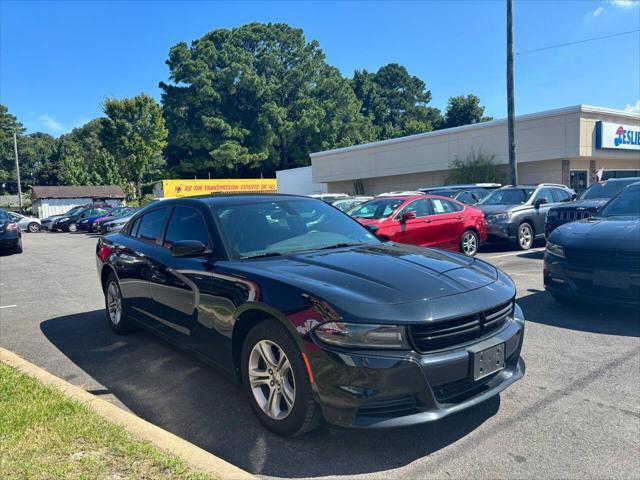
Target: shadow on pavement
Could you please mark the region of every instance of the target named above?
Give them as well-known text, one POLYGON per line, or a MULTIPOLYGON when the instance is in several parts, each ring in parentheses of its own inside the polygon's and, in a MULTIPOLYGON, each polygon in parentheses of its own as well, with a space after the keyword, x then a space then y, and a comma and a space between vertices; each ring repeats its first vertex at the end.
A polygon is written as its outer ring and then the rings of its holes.
POLYGON ((598 304, 581 303, 577 301, 563 301, 557 300, 544 290, 528 289, 528 295, 520 297, 517 301, 523 310, 527 321, 538 323, 560 328, 596 333, 635 337, 640 337, 640 313, 637 309, 598 304))
POLYGON ((213 369, 145 332, 139 332, 124 336, 115 335, 107 325, 102 309, 90 312, 64 316, 45 321, 41 325, 42 332, 57 348, 104 387, 99 393, 111 393, 136 414, 178 435, 236 465, 253 473, 286 478, 373 473, 403 466, 443 448, 465 436, 498 412, 500 401, 497 397, 460 414, 448 417, 436 423, 402 429, 378 431, 332 430, 324 426, 311 433, 297 439, 284 439, 268 433, 254 416, 240 387, 213 369))

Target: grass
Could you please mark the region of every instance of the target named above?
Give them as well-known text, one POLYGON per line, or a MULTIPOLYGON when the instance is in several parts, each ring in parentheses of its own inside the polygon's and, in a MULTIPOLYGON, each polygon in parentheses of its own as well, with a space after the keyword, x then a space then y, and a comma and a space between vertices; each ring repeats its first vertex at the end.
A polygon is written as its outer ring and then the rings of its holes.
POLYGON ((138 440, 121 427, 105 420, 80 403, 68 399, 56 390, 46 386, 8 366, 0 363, 0 479, 49 479, 54 478, 77 479, 107 479, 111 480, 130 479, 208 479, 213 478, 188 468, 183 460, 163 452, 145 442, 138 440))

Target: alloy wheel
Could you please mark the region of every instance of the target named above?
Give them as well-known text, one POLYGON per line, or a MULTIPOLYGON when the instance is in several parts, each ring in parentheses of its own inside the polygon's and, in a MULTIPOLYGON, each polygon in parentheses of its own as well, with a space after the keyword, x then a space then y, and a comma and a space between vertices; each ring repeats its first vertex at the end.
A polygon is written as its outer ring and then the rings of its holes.
POLYGON ((525 224, 520 227, 519 234, 519 244, 522 249, 527 249, 531 247, 533 234, 529 225, 525 224))
POLYGON ((109 318, 113 325, 116 326, 120 323, 122 312, 122 303, 120 291, 118 287, 115 282, 111 282, 108 286, 107 291, 107 307, 109 315, 109 318))
POLYGON ((28 227, 29 232, 34 233, 38 232, 40 230, 40 226, 37 223, 33 222, 29 224, 28 227))
POLYGON ((468 256, 472 256, 476 254, 478 244, 476 235, 472 232, 465 232, 462 238, 462 249, 464 254, 468 256))
POLYGON ((76 232, 77 230, 77 226, 75 222, 73 222, 69 224, 68 228, 69 232, 76 232))
POLYGON ((254 397, 258 405, 266 415, 275 420, 282 420, 289 416, 294 406, 296 389, 293 371, 289 360, 281 347, 269 340, 261 340, 255 344, 249 356, 248 369, 249 384, 254 397))

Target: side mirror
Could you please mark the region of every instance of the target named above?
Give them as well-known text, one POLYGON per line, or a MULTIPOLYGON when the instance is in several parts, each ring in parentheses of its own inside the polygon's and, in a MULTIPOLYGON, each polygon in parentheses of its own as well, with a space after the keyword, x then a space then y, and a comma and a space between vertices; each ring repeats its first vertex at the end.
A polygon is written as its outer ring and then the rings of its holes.
POLYGON ((415 219, 416 217, 416 213, 414 212, 407 212, 403 213, 400 221, 403 223, 407 221, 408 220, 415 219))
POLYGON ((181 240, 173 243, 170 248, 171 255, 175 257, 191 257, 200 256, 206 253, 207 249, 205 244, 197 240, 181 240))
POLYGON ((540 207, 541 205, 549 203, 549 201, 546 197, 542 197, 542 198, 537 199, 534 204, 534 205, 536 209, 540 207))

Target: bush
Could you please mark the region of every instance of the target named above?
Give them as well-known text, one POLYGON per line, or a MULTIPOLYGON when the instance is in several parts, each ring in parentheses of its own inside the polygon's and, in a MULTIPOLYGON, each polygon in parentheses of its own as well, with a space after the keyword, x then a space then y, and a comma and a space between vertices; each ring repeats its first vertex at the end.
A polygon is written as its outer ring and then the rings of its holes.
POLYGON ((501 166, 494 164, 495 155, 485 156, 480 149, 476 152, 472 147, 471 151, 463 161, 457 158, 450 164, 451 173, 445 179, 446 184, 457 184, 480 183, 484 182, 489 183, 504 183, 505 179, 505 173, 501 170, 501 166))

